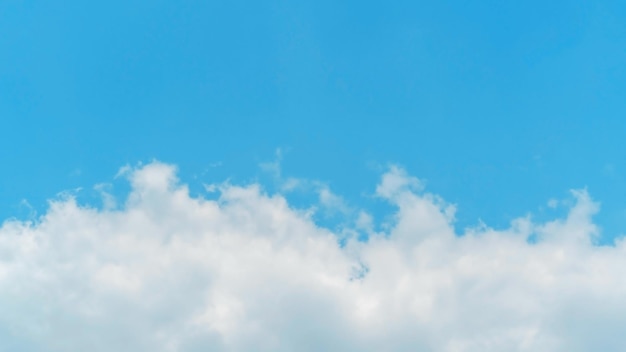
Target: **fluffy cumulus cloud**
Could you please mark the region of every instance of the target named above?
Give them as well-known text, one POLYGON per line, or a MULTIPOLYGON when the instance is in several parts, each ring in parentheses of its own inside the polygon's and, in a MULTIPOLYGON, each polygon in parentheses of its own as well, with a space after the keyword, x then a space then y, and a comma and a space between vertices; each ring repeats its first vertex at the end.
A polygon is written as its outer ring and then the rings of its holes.
POLYGON ((215 199, 190 196, 187 187, 177 180, 174 166, 155 162, 126 172, 133 189, 118 207, 107 197, 108 206, 100 208, 81 206, 70 196, 53 201, 45 215, 34 221, 7 220, 0 229, 0 351, 450 351, 624 351, 626 343, 619 332, 626 323, 626 246, 618 240, 614 246, 593 245, 598 231, 591 218, 599 207, 585 191, 573 191, 574 203, 566 217, 536 224, 526 217, 514 221, 509 229, 497 231, 483 225, 457 235, 453 229, 454 207, 422 189, 419 181, 398 168, 390 168, 376 189, 377 196, 397 207, 392 224, 377 233, 373 218, 362 211, 340 234, 316 225, 310 211, 293 208, 281 194, 268 195, 257 185, 218 185, 215 199))

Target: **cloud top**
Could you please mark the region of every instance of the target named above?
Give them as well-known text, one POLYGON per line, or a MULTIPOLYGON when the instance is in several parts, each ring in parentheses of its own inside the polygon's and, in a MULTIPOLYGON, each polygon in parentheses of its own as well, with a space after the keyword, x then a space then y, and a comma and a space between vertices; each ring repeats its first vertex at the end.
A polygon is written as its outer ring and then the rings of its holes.
MULTIPOLYGON (((515 220, 508 229, 494 230, 485 225, 454 234, 454 207, 437 196, 424 192, 421 182, 396 166, 383 175, 375 194, 396 206, 393 224, 383 232, 375 232, 372 217, 362 210, 353 226, 338 233, 317 225, 309 212, 292 207, 282 194, 266 194, 260 185, 218 185, 219 196, 213 200, 190 196, 187 187, 177 179, 175 166, 157 162, 123 171, 133 190, 119 205, 100 209, 80 205, 70 196, 52 201, 46 214, 35 221, 6 220, 0 229, 0 349, 31 351, 372 351, 585 351, 596 349, 619 351, 626 349, 617 329, 626 323, 626 278, 626 248, 621 240, 613 246, 593 245, 599 231, 591 217, 600 209, 585 190, 572 191, 574 202, 566 217, 536 224, 526 217, 515 220)), ((337 203, 341 200, 326 188, 319 201, 337 203)))

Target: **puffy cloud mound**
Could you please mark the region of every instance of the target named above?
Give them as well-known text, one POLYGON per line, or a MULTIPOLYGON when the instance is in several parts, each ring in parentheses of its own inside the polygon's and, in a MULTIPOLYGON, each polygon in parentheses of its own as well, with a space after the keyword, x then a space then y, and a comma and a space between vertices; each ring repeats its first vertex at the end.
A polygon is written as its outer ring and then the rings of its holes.
POLYGON ((174 166, 154 162, 126 173, 133 189, 122 207, 92 208, 78 205, 71 196, 51 202, 47 213, 35 221, 7 220, 0 229, 0 350, 5 351, 491 351, 624 351, 626 344, 618 332, 626 322, 626 247, 620 240, 613 246, 593 245, 598 230, 591 218, 598 208, 585 191, 573 191, 574 204, 565 218, 537 225, 525 217, 514 221, 508 230, 498 231, 482 226, 456 236, 453 225, 454 209, 436 196, 422 192, 419 181, 398 168, 391 168, 376 189, 377 195, 398 207, 393 223, 384 233, 373 232, 372 218, 363 212, 352 228, 338 234, 317 225, 309 212, 292 208, 283 196, 265 194, 258 185, 220 185, 217 200, 189 196, 188 188, 177 180, 174 166), (366 242, 358 235, 345 239, 346 233, 369 232, 366 242))

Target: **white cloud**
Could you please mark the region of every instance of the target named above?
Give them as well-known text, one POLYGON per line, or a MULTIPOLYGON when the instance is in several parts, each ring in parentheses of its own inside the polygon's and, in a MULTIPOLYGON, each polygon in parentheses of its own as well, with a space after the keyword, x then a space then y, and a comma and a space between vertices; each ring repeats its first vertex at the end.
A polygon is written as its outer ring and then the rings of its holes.
POLYGON ((383 176, 376 193, 398 207, 394 224, 386 233, 374 233, 372 216, 360 211, 354 230, 371 234, 367 243, 351 239, 342 247, 337 244, 340 236, 315 224, 310 214, 291 207, 282 195, 265 195, 259 186, 220 185, 217 201, 190 197, 186 187, 177 180, 174 167, 156 162, 124 172, 133 188, 123 207, 98 209, 80 206, 70 196, 51 202, 48 212, 35 222, 7 220, 0 229, 0 349, 30 351, 486 351, 623 351, 626 345, 618 332, 626 322, 626 246, 619 240, 613 248, 592 245, 598 230, 591 217, 599 210, 586 191, 573 191, 575 203, 565 218, 535 225, 528 217, 515 220, 509 229, 498 231, 483 225, 456 236, 453 229, 454 209, 438 197, 422 192, 419 181, 395 166, 383 176), (529 236, 537 236, 537 242, 529 243, 529 236))

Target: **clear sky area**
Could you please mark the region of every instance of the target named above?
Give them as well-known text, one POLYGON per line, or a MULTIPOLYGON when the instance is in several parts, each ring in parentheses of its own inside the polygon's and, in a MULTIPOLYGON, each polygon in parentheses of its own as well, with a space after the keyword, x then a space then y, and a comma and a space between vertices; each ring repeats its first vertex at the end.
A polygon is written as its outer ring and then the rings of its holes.
POLYGON ((626 91, 626 6, 612 1, 501 2, 383 2, 287 1, 251 2, 195 1, 180 3, 163 1, 77 2, 4 1, 0 7, 0 166, 0 214, 17 215, 23 198, 38 207, 61 191, 110 181, 121 166, 154 159, 177 164, 183 175, 203 174, 212 180, 255 178, 259 163, 273 159, 277 148, 284 150, 283 173, 322 180, 352 201, 371 189, 379 174, 371 165, 399 164, 427 183, 427 188, 459 206, 457 217, 461 228, 482 221, 504 227, 514 217, 537 212, 549 199, 566 197, 568 189, 585 187, 603 206, 598 218, 609 236, 626 230, 626 185, 624 178, 626 91))
MULTIPOLYGON (((260 187, 259 202, 285 197, 288 210, 298 213, 329 207, 313 216, 316 231, 334 231, 343 246, 350 243, 348 231, 360 232, 360 241, 380 230, 392 239, 395 230, 422 226, 421 217, 403 212, 412 196, 439 211, 424 217, 436 230, 461 236, 472 231, 522 231, 521 219, 547 225, 553 219, 564 228, 539 227, 525 235, 528 242, 540 241, 544 234, 583 231, 597 244, 613 244, 626 230, 626 3, 618 1, 220 1, 73 1, 5 0, 0 2, 0 222, 26 224, 38 234, 48 221, 61 239, 65 236, 52 204, 68 204, 67 193, 77 198, 79 213, 91 207, 101 216, 145 205, 141 190, 188 184, 191 199, 216 199, 229 205, 239 187, 260 187)), ((189 340, 183 332, 168 351, 192 351, 199 346, 214 346, 215 350, 242 351, 261 346, 267 350, 304 350, 299 339, 276 345, 253 335, 228 335, 239 320, 223 317, 216 336, 189 340)), ((83 351, 104 324, 85 329, 85 343, 67 344, 57 339, 63 332, 15 334, 10 328, 0 328, 0 340, 6 337, 5 349, 83 351)), ((458 336, 445 332, 422 346, 441 351, 522 351, 518 344, 476 342, 471 331, 458 336)), ((563 336, 538 329, 531 350, 574 351, 572 345, 554 343, 563 336)), ((134 290, 132 280, 114 268, 100 273, 104 279, 134 290)), ((336 350, 390 346, 382 338, 371 343, 357 337, 336 350)), ((72 231, 87 233, 116 229, 115 220, 95 229, 78 219, 72 231)), ((135 226, 125 220, 119 234, 149 228, 170 229, 159 222, 135 226)), ((480 247, 499 253, 518 253, 515 246, 489 242, 480 247)), ((153 350, 152 339, 132 339, 133 351, 153 350)), ((248 222, 263 230, 265 223, 229 218, 232 226, 248 222)), ((285 209, 255 215, 272 219, 285 209)), ((542 320, 569 316, 565 309, 542 320)), ((560 331, 575 332, 584 325, 565 326, 560 331)), ((542 259, 520 253, 520 262, 542 259)), ((167 218, 179 213, 169 208, 159 215, 167 218)), ((592 338, 576 346, 600 346, 592 338)), ((368 265, 354 277, 364 277, 375 261, 368 265)), ((33 321, 51 321, 43 315, 32 314, 33 321)), ((302 271, 318 266, 303 261, 302 271)), ((459 258, 452 249, 440 255, 459 258)), ((276 331, 289 331, 288 327, 276 325, 276 331)), ((67 321, 82 321, 73 314, 67 321)), ((321 345, 316 350, 335 350, 321 345)))

